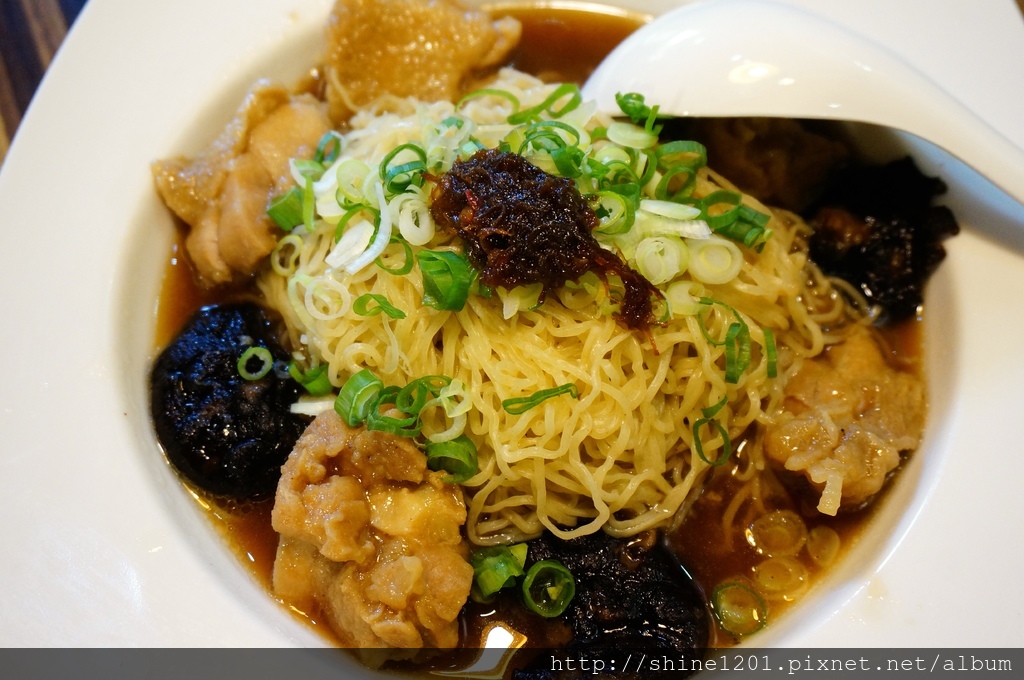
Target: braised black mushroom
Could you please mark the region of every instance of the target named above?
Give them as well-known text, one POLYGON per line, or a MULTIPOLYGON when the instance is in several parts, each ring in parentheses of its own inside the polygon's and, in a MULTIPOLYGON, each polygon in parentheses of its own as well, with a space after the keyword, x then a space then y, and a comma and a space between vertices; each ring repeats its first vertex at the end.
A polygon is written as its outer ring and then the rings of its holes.
MULTIPOLYGON (((305 425, 304 418, 291 414, 288 407, 298 399, 301 387, 281 370, 268 370, 258 379, 246 379, 240 374, 239 361, 248 348, 260 347, 268 349, 271 362, 282 366, 289 356, 273 337, 268 319, 260 307, 250 302, 205 307, 196 313, 173 342, 165 348, 156 361, 151 374, 151 410, 157 436, 173 466, 190 481, 213 494, 239 499, 255 498, 272 494, 280 475, 280 469, 305 425)), ((258 364, 264 360, 256 356, 251 363, 258 364)))
POLYGON ((810 256, 824 272, 845 279, 859 289, 871 303, 880 306, 887 314, 886 321, 897 321, 914 315, 922 302, 925 283, 946 255, 941 240, 957 233, 959 229, 950 209, 932 204, 933 199, 947 189, 941 180, 923 175, 910 157, 880 167, 850 166, 820 201, 820 207, 810 222, 815 230, 810 242, 810 256))
MULTIPOLYGON (((548 533, 529 543, 527 567, 540 560, 556 560, 565 565, 575 578, 576 594, 563 616, 573 632, 573 640, 562 650, 553 653, 571 659, 586 657, 603 659, 606 671, 613 671, 618 678, 644 677, 645 673, 622 665, 632 652, 670 654, 675 659, 686 659, 688 667, 704 656, 709 639, 710 619, 704 598, 690 577, 651 531, 628 540, 616 539, 602 532, 566 541, 556 538, 548 533)), ((578 676, 568 666, 552 662, 551 656, 542 656, 539 663, 513 673, 517 680, 548 680, 578 676)))

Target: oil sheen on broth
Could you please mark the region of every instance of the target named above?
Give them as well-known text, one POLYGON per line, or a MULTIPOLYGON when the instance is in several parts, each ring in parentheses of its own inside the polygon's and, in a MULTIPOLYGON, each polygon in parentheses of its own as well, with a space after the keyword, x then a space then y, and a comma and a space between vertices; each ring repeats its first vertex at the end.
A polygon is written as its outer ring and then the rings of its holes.
MULTIPOLYGON (((495 15, 508 14, 522 21, 522 41, 514 53, 511 65, 546 80, 583 83, 602 58, 641 23, 638 18, 577 10, 502 4, 495 15)), ((736 486, 733 464, 717 469, 681 527, 668 536, 668 542, 706 595, 725 579, 748 576, 764 558, 734 527, 748 524, 741 515, 730 522, 722 521, 736 486)), ((269 524, 273 499, 242 503, 224 502, 189 486, 190 492, 236 556, 272 598, 271 579, 278 537, 269 524)), ((156 315, 155 342, 158 350, 170 341, 192 313, 203 305, 256 295, 252 291, 210 292, 197 287, 184 251, 184 232, 181 228, 168 259, 156 315)), ((879 503, 875 501, 868 509, 827 517, 802 506, 801 498, 780 485, 763 493, 767 511, 789 511, 803 517, 814 517, 807 525, 811 531, 819 527, 835 532, 840 548, 830 562, 840 559, 879 503)), ((549 641, 548 623, 524 615, 470 603, 463 612, 462 641, 467 646, 481 645, 483 632, 495 618, 510 617, 517 631, 549 641)), ((885 338, 891 349, 887 357, 903 369, 920 373, 921 337, 917 318, 886 329, 885 338)), ((290 613, 330 640, 336 640, 329 626, 320 621, 318 611, 301 611, 289 606, 290 613)), ((828 569, 802 551, 795 557, 807 569, 809 586, 828 569)), ((734 644, 737 638, 719 629, 712 631, 711 645, 718 647, 734 644)), ((785 598, 770 603, 773 619, 792 604, 785 598)), ((318 79, 315 69, 305 85, 314 90, 318 79)))

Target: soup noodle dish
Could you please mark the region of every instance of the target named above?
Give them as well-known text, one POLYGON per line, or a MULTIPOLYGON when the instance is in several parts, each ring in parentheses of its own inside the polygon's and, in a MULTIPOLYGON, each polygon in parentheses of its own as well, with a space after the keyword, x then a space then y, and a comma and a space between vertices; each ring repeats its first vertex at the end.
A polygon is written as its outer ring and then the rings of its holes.
POLYGON ((366 664, 417 672, 466 668, 497 626, 521 652, 502 661, 506 677, 555 677, 530 649, 622 654, 641 649, 697 660, 769 627, 839 561, 922 439, 928 407, 920 360, 922 289, 945 255, 941 241, 959 230, 951 212, 936 202, 946 187, 907 158, 883 165, 863 162, 840 132, 819 122, 766 119, 672 119, 625 83, 614 113, 582 98, 579 81, 641 18, 522 4, 468 10, 451 0, 338 0, 325 20, 323 57, 299 83, 255 81, 222 131, 197 154, 154 161, 155 189, 178 222, 181 263, 168 271, 159 305, 163 327, 149 381, 154 430, 171 466, 239 553, 270 555, 252 570, 272 599, 366 664), (598 52, 570 59, 556 47, 585 33, 598 52))

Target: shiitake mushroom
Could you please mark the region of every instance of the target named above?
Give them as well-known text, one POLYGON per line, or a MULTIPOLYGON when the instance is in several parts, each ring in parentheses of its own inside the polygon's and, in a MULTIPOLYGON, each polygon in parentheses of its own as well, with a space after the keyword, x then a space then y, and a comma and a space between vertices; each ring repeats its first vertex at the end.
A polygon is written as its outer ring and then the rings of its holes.
POLYGON ((306 419, 289 411, 302 389, 281 367, 286 365, 289 355, 275 338, 267 315, 258 304, 242 302, 203 307, 192 316, 178 336, 160 353, 151 370, 151 410, 155 431, 169 461, 188 481, 213 494, 238 500, 260 498, 272 494, 280 476, 280 469, 306 424, 306 419), (266 347, 276 366, 257 379, 246 379, 239 372, 239 360, 249 347, 266 347))

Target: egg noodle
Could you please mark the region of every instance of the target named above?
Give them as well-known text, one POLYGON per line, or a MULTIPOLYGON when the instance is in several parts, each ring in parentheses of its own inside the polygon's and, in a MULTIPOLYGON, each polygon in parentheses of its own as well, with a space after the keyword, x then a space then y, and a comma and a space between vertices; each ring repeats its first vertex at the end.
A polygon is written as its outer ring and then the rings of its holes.
MULTIPOLYGON (((422 376, 443 375, 463 386, 467 410, 429 425, 437 435, 454 421, 478 448, 479 472, 466 482, 469 539, 479 545, 510 543, 538 535, 545 527, 565 539, 603 529, 621 537, 677 520, 699 490, 706 472, 728 451, 740 460, 739 476, 750 481, 764 466, 756 425, 766 425, 781 408, 785 383, 805 358, 819 354, 855 309, 806 258, 807 226, 794 214, 768 208, 743 194, 741 204, 768 216, 766 238, 756 249, 692 230, 699 222, 679 231, 684 265, 656 285, 667 293, 649 333, 627 329, 617 317, 617 280, 603 281, 591 273, 550 292, 541 305, 531 287, 470 295, 461 311, 443 311, 424 304, 424 279, 415 268, 404 274, 420 250, 463 252, 457 237, 433 229, 428 207, 432 179, 391 196, 377 168, 390 151, 413 141, 426 151, 428 166, 444 168, 476 146, 495 147, 514 130, 508 119, 516 110, 541 104, 558 87, 506 68, 488 90, 510 94, 477 96, 459 104, 388 100, 388 109, 359 112, 339 138, 342 154, 315 184, 316 216, 283 237, 258 283, 269 304, 283 315, 297 358, 306 366, 325 365, 334 387, 366 368, 387 385, 404 385, 422 376), (694 260, 709 243, 720 249, 709 258, 737 258, 737 272, 724 283, 697 274, 694 260), (749 334, 749 364, 737 375, 728 375, 730 329, 738 326, 749 334), (569 383, 576 392, 552 397, 519 414, 508 413, 501 402, 569 383), (362 217, 347 212, 340 197, 351 193, 367 207, 362 217), (399 314, 367 313, 366 299, 385 300, 399 314), (378 211, 379 220, 359 220, 378 211)), ((613 154, 614 142, 588 134, 613 122, 585 103, 560 116, 546 108, 540 118, 564 120, 582 135, 578 145, 613 154)), ((737 189, 706 166, 696 171, 692 199, 737 189)), ((643 256, 636 242, 617 234, 601 242, 625 254, 632 267, 643 256)), ((295 173, 299 186, 308 181, 299 168, 295 173)))

